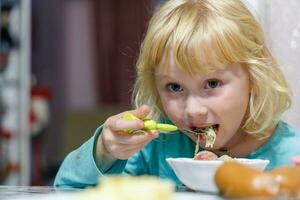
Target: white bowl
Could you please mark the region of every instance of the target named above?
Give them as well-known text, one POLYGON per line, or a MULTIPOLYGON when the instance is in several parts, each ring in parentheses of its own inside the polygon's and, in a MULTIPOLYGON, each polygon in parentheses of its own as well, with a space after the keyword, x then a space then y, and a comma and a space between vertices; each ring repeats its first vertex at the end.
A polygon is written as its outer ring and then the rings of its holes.
MULTIPOLYGON (((218 189, 215 183, 214 179, 215 173, 217 169, 224 161, 218 160, 195 160, 191 158, 167 158, 166 160, 172 168, 176 175, 185 186, 193 190, 198 191, 217 193, 218 189)), ((270 160, 254 159, 235 158, 234 160, 255 168, 259 170, 264 170, 268 164, 270 160)), ((238 171, 237 174, 238 176, 238 171)))

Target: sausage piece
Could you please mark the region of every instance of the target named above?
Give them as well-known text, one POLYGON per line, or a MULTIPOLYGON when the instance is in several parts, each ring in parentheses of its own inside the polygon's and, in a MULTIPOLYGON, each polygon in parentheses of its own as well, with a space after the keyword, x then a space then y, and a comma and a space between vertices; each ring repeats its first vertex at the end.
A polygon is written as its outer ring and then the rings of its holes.
POLYGON ((245 197, 270 197, 274 196, 279 193, 280 186, 273 175, 271 173, 258 170, 237 162, 233 161, 225 161, 217 170, 215 176, 215 182, 221 194, 225 196, 232 197, 238 197, 236 198, 245 197))

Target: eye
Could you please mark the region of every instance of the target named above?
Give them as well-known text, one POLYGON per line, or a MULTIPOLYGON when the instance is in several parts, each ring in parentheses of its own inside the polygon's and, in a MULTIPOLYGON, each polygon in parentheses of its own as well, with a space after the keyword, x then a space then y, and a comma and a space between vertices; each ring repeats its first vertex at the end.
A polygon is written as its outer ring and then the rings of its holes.
POLYGON ((168 85, 167 83, 166 89, 167 87, 168 91, 175 92, 179 92, 183 91, 183 87, 182 89, 181 85, 174 83, 169 83, 168 85))
POLYGON ((213 89, 221 86, 221 82, 220 81, 215 79, 210 79, 212 80, 207 80, 205 87, 205 89, 213 89))

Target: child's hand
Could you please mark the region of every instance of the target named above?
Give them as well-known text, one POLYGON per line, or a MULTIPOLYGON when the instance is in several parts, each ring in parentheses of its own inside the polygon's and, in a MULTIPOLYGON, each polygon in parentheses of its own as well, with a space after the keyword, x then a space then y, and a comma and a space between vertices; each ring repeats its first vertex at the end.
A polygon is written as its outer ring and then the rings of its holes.
MULTIPOLYGON (((105 121, 101 137, 99 137, 99 140, 102 140, 102 145, 103 143, 104 148, 109 155, 117 159, 127 159, 142 148, 153 139, 158 136, 158 131, 139 132, 129 133, 124 133, 124 130, 139 130, 143 128, 144 124, 142 120, 130 120, 130 121, 122 119, 124 113, 120 113, 120 114, 110 117, 105 121)), ((141 106, 135 110, 129 111, 137 117, 141 119, 145 118, 150 112, 150 108, 147 106, 141 106)))

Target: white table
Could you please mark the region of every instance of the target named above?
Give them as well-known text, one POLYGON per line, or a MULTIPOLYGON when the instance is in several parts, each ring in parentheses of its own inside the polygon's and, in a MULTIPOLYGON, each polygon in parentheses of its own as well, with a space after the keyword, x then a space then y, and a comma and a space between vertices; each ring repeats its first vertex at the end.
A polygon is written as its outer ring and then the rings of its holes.
MULTIPOLYGON (((57 190, 52 187, 44 186, 0 186, 0 200, 72 200, 76 199, 76 193, 81 191, 81 189, 65 189, 61 190, 61 189, 57 190)), ((181 191, 175 193, 173 200, 225 200, 229 198, 224 198, 219 196, 215 194, 211 194, 196 192, 191 192, 181 191)), ((100 197, 94 200, 105 200, 100 197)), ((248 197, 247 200, 251 200, 248 197)), ((257 198, 254 199, 257 200, 257 198)), ((88 199, 91 200, 93 199, 88 199)), ((236 200, 238 199, 233 199, 236 200)))

